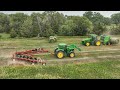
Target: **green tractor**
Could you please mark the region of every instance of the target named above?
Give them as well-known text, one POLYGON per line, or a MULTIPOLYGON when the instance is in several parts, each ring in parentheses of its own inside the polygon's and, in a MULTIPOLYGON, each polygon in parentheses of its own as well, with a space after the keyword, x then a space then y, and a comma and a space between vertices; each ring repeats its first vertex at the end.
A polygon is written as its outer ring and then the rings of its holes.
POLYGON ((68 56, 72 58, 75 57, 74 49, 76 48, 77 49, 80 51, 82 50, 75 45, 74 44, 68 45, 64 43, 60 43, 56 49, 54 51, 55 56, 60 59, 61 59, 65 56, 68 56))
POLYGON ((102 44, 105 45, 118 44, 119 43, 119 39, 117 38, 113 38, 107 35, 101 35, 100 38, 102 44))
POLYGON ((98 46, 102 45, 101 44, 101 42, 99 38, 98 39, 98 35, 94 34, 89 34, 88 38, 85 39, 81 41, 81 44, 87 46, 93 45, 98 46))

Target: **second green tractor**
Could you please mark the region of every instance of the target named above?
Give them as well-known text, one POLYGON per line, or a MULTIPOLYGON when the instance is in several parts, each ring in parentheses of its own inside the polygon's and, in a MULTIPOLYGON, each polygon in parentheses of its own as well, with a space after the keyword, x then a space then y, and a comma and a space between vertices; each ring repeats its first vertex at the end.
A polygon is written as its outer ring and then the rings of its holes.
POLYGON ((81 41, 81 44, 87 46, 93 45, 96 46, 100 46, 101 44, 105 45, 118 44, 119 43, 119 39, 117 38, 112 38, 111 36, 107 35, 103 35, 99 36, 95 34, 89 34, 88 38, 85 39, 81 41))

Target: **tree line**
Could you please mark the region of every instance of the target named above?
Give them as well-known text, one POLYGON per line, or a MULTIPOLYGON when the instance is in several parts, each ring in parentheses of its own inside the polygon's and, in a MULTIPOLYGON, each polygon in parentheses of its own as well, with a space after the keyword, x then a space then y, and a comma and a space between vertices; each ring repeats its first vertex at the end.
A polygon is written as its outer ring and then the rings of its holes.
POLYGON ((9 33, 12 38, 19 37, 24 37, 28 38, 35 37, 48 37, 52 35, 58 35, 75 36, 80 36, 86 35, 90 33, 94 33, 98 35, 102 34, 103 33, 108 30, 107 27, 108 26, 112 25, 110 24, 114 24, 116 25, 109 29, 111 29, 111 33, 114 34, 120 34, 120 13, 113 14, 109 19, 109 17, 105 17, 99 13, 97 12, 88 11, 83 14, 83 16, 71 16, 63 15, 63 14, 56 11, 46 11, 42 13, 32 13, 31 15, 23 14, 25 13, 8 14, 0 13, 0 33, 9 33))

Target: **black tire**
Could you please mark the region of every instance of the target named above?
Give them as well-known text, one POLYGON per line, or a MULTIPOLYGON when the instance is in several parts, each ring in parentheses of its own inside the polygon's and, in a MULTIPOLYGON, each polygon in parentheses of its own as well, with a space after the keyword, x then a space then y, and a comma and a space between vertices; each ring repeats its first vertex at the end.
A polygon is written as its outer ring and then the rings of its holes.
POLYGON ((23 55, 23 58, 25 58, 27 57, 23 55))
POLYGON ((56 54, 56 52, 58 48, 57 47, 54 51, 54 54, 56 54))
POLYGON ((107 42, 107 45, 111 45, 111 43, 109 42, 107 42))

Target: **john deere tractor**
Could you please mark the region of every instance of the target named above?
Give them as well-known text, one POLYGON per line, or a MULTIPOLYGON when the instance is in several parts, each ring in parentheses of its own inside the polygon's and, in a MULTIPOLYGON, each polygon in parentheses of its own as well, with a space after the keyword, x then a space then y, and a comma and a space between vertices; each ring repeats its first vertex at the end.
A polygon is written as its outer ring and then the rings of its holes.
POLYGON ((102 45, 101 44, 100 38, 99 40, 98 37, 96 34, 89 34, 88 38, 85 39, 81 41, 81 44, 87 46, 93 45, 98 46, 102 45))
POLYGON ((79 50, 80 51, 82 50, 75 45, 74 44, 68 45, 64 43, 60 43, 56 49, 54 51, 55 56, 60 59, 61 59, 66 56, 71 57, 71 58, 75 57, 75 53, 74 50, 75 48, 79 50))

